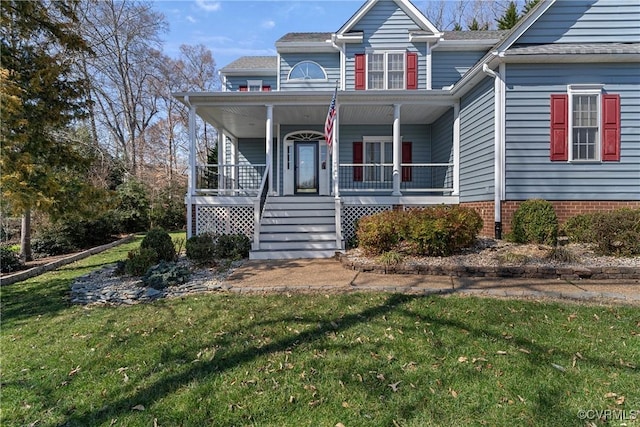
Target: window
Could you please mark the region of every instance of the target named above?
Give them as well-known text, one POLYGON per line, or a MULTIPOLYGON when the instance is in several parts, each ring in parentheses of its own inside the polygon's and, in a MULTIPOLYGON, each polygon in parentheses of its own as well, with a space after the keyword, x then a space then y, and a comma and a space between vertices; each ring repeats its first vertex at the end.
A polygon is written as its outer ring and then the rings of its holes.
POLYGON ((241 85, 239 86, 239 90, 244 92, 248 91, 252 92, 269 91, 272 89, 269 85, 263 85, 263 81, 261 80, 248 80, 246 85, 241 85))
POLYGON ((289 73, 288 80, 326 80, 327 78, 326 74, 323 68, 318 64, 312 61, 301 61, 294 66, 289 73))
POLYGON ((405 74, 404 57, 404 52, 400 53, 394 52, 387 52, 383 53, 368 53, 367 69, 368 71, 367 77, 368 89, 404 89, 404 78, 405 74))
POLYGON ((364 181, 376 181, 385 182, 392 181, 393 163, 393 145, 391 140, 386 141, 365 141, 364 148, 364 174, 365 172, 364 181))
POLYGON ((381 90, 418 89, 418 54, 414 52, 392 52, 370 52, 366 54, 356 54, 354 59, 355 89, 360 90, 368 89, 373 90, 381 90))
POLYGON ((567 94, 557 94, 551 95, 551 161, 620 161, 620 97, 616 94, 602 94, 602 86, 570 85, 567 94))

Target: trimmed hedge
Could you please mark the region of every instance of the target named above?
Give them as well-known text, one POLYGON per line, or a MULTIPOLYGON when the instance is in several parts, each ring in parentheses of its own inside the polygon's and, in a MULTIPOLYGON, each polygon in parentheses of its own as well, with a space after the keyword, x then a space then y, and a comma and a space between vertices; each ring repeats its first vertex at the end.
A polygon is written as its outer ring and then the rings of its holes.
POLYGON ((596 245, 595 249, 599 254, 606 255, 629 256, 640 255, 640 209, 623 208, 610 212, 603 212, 578 215, 568 219, 562 229, 564 233, 572 242, 585 243, 592 243, 596 245))
POLYGON ((413 255, 444 256, 452 255, 473 244, 484 222, 474 209, 457 206, 438 206, 421 210, 399 211, 387 211, 359 219, 356 232, 359 247, 371 255, 378 255, 393 250, 403 251, 413 255))
POLYGON ((551 203, 545 200, 537 199, 532 199, 524 202, 518 207, 514 214, 512 221, 512 238, 517 243, 534 243, 550 245, 556 245, 559 226, 557 216, 551 203))

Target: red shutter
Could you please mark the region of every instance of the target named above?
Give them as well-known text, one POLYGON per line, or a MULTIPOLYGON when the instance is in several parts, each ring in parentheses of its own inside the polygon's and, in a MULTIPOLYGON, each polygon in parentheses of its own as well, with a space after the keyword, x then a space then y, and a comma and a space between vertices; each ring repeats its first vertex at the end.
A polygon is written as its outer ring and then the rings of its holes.
POLYGON ((244 92, 248 91, 248 86, 244 85, 240 85, 242 86, 239 86, 239 90, 242 92, 244 92))
MULTIPOLYGON (((412 163, 412 143, 402 141, 402 158, 401 162, 404 164, 412 163)), ((402 182, 408 182, 412 181, 412 167, 408 166, 402 166, 401 178, 402 182)))
POLYGON ((555 94, 551 96, 551 119, 550 148, 550 161, 568 161, 568 94, 555 94))
POLYGON ((617 94, 602 94, 602 161, 620 161, 620 96, 617 94))
POLYGON ((364 90, 366 87, 366 58, 365 54, 355 54, 355 90, 364 90))
POLYGON ((269 85, 266 85, 262 86, 262 91, 271 91, 271 86, 269 85))
MULTIPOLYGON (((363 164, 363 142, 353 142, 353 164, 363 164)), ((359 182, 363 181, 363 166, 353 166, 353 182, 359 182)))
POLYGON ((407 53, 406 58, 406 69, 407 89, 418 89, 418 57, 417 53, 407 53))

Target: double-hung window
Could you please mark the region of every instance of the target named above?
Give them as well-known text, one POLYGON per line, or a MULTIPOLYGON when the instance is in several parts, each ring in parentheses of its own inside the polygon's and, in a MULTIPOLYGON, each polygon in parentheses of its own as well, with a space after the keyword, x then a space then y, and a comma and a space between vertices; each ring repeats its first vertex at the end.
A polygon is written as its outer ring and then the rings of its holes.
POLYGON ((600 161, 620 161, 620 97, 616 94, 605 94, 601 85, 569 85, 567 94, 556 94, 551 96, 551 161, 587 162, 600 161))
POLYGON ((391 138, 366 138, 364 142, 364 176, 365 181, 376 182, 387 182, 392 181, 393 161, 393 144, 391 138))
POLYGON ((367 54, 367 77, 368 89, 405 89, 405 52, 372 52, 367 54))

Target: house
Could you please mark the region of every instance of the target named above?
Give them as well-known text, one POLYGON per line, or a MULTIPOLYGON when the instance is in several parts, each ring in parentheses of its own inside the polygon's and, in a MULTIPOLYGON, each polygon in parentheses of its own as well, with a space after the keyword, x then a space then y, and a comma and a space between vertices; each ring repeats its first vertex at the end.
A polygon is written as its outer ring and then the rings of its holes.
POLYGON ((408 0, 368 0, 335 32, 286 34, 276 42, 277 57, 243 57, 221 69, 223 91, 214 93, 195 92, 174 94, 189 107, 191 145, 189 187, 186 199, 188 211, 188 236, 205 232, 246 234, 253 238, 252 258, 329 257, 353 238, 356 220, 363 216, 390 209, 410 209, 439 204, 459 204, 477 209, 484 221, 483 234, 500 238, 509 228, 513 212, 522 201, 539 197, 552 202, 561 221, 579 212, 640 206, 640 3, 636 0, 542 0, 510 31, 440 31, 408 0), (199 164, 195 154, 195 115, 216 127, 220 152, 218 164, 199 164), (325 125, 335 86, 337 93, 330 147, 325 141, 325 125))

